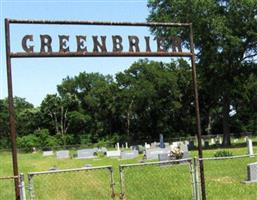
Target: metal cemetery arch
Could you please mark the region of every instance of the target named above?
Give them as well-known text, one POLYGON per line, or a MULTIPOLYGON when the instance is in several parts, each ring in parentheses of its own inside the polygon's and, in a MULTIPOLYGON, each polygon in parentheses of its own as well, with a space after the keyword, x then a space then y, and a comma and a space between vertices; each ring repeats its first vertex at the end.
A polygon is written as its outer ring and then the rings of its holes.
MULTIPOLYGON (((12 146, 13 172, 14 176, 18 176, 18 164, 17 159, 16 138, 15 115, 13 99, 12 73, 11 66, 11 59, 14 58, 49 57, 186 57, 191 59, 192 73, 195 103, 196 120, 196 124, 198 144, 198 154, 199 158, 202 158, 201 128, 200 121, 198 94, 196 75, 195 57, 194 50, 192 23, 157 23, 153 22, 149 23, 115 22, 82 21, 48 20, 27 20, 5 19, 6 60, 7 70, 8 91, 9 113, 9 122, 12 146), (133 52, 121 52, 117 51, 109 52, 89 52, 85 53, 81 52, 51 52, 45 53, 39 52, 35 53, 29 50, 26 53, 22 52, 15 53, 11 52, 10 41, 10 24, 22 24, 61 25, 87 25, 110 26, 123 26, 146 27, 184 27, 189 29, 190 52, 165 52, 150 52, 152 51, 140 52, 137 51, 133 52)), ((204 171, 203 162, 204 161, 200 160, 200 167, 202 195, 202 199, 205 200, 206 199, 205 190, 204 171)), ((20 200, 19 184, 18 180, 15 180, 16 200, 20 200)), ((31 38, 26 38, 31 41, 31 38)))

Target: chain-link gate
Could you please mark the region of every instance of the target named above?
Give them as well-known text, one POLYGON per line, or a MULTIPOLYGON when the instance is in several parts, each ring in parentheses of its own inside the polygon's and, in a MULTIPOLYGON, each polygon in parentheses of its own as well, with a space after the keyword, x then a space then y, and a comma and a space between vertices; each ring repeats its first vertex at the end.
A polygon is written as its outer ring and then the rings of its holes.
POLYGON ((103 166, 101 167, 97 167, 83 168, 63 170, 50 171, 42 172, 34 172, 28 174, 30 199, 33 200, 89 200, 96 199, 101 200, 114 199, 114 189, 113 170, 112 166, 103 166))
POLYGON ((197 176, 194 164, 193 159, 183 159, 181 160, 165 161, 157 162, 134 164, 120 165, 120 171, 121 199, 134 200, 142 199, 153 200, 159 199, 163 200, 178 199, 184 200, 189 199, 197 199, 198 193, 197 184, 197 176))
MULTIPOLYGON (((206 195, 208 200, 224 200, 228 199, 239 200, 257 200, 257 183, 247 184, 245 182, 247 178, 247 165, 251 163, 255 163, 256 165, 257 159, 257 155, 251 155, 253 156, 246 155, 241 156, 236 156, 211 158, 207 158, 197 159, 203 161, 205 168, 206 195)), ((257 172, 255 168, 255 175, 257 172)))
POLYGON ((19 184, 19 188, 21 196, 21 200, 26 200, 25 187, 24 180, 24 176, 25 175, 21 174, 18 176, 12 176, 0 177, 0 199, 3 200, 12 200, 16 199, 15 190, 15 180, 19 180, 17 181, 21 184, 19 184))

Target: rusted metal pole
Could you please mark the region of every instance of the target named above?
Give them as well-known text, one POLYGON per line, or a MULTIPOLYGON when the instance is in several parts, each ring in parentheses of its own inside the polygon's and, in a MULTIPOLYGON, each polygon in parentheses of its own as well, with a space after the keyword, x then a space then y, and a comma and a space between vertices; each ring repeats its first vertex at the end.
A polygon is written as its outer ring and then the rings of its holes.
POLYGON ((74 20, 25 20, 27 19, 22 20, 14 19, 10 19, 9 22, 15 24, 46 24, 65 25, 87 25, 114 26, 146 26, 151 27, 155 26, 170 27, 170 26, 177 27, 189 27, 190 25, 190 23, 169 23, 149 22, 112 22, 104 21, 106 22, 100 21, 94 21, 74 20))
MULTIPOLYGON (((14 106, 13 97, 12 77, 11 65, 10 50, 10 24, 8 19, 5 19, 5 32, 6 44, 6 56, 7 74, 8 94, 8 100, 9 108, 8 106, 9 112, 9 120, 10 134, 12 146, 12 152, 13 170, 13 175, 15 176, 19 176, 18 168, 17 155, 16 137, 15 116, 14 106)), ((15 186, 16 200, 20 200, 20 198, 19 179, 15 179, 15 186)))
POLYGON ((203 156, 202 150, 201 133, 201 129, 200 114, 199 105, 198 90, 197 81, 196 70, 195 59, 194 48, 193 35, 192 24, 190 24, 190 52, 192 53, 191 60, 192 70, 192 74, 194 93, 195 103, 196 121, 197 134, 198 146, 198 154, 199 158, 200 158, 199 162, 200 172, 201 186, 202 200, 206 200, 205 186, 204 167, 203 160, 201 160, 201 159, 203 156))
POLYGON ((99 53, 93 52, 88 52, 84 53, 76 52, 72 52, 64 53, 60 52, 44 53, 37 52, 29 53, 24 53, 18 52, 20 53, 11 53, 10 56, 12 58, 29 58, 48 57, 191 57, 192 55, 191 53, 187 52, 97 52, 99 53))

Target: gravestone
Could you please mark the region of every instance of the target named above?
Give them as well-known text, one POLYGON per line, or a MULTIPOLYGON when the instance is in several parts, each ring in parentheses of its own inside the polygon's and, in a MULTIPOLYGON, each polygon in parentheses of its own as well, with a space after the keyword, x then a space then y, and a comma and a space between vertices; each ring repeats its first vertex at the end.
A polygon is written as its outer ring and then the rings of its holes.
POLYGON ((204 146, 205 148, 209 148, 209 141, 205 140, 204 142, 204 146))
POLYGON ((195 141, 191 140, 189 142, 188 148, 189 146, 189 150, 193 150, 195 147, 194 142, 195 141))
POLYGON ((119 151, 107 151, 106 154, 107 157, 120 157, 121 156, 121 152, 119 151))
POLYGON ((170 149, 164 148, 156 148, 154 149, 150 149, 146 150, 146 159, 149 160, 158 160, 159 157, 158 156, 159 154, 163 154, 167 153, 168 154, 170 153, 170 149))
POLYGON ((126 141, 125 146, 125 148, 128 149, 128 143, 126 141))
POLYGON ((182 159, 190 158, 189 157, 189 155, 188 146, 184 144, 180 144, 179 149, 180 147, 180 149, 183 153, 182 159))
POLYGON ((248 154, 249 156, 253 156, 254 155, 253 148, 252 141, 253 140, 249 139, 247 141, 248 154))
POLYGON ((160 134, 160 148, 165 148, 164 140, 163 135, 164 134, 160 134))
POLYGON ((56 153, 57 159, 63 159, 71 157, 69 155, 69 151, 67 150, 63 150, 61 151, 57 151, 56 153))
POLYGON ((219 137, 219 142, 220 146, 222 143, 222 139, 223 138, 219 137))
POLYGON ((118 142, 116 145, 117 151, 120 151, 120 146, 118 142))
POLYGON ((168 153, 161 153, 163 154, 158 154, 158 157, 159 161, 166 161, 170 160, 170 157, 168 153))
POLYGON ((153 142, 152 144, 151 142, 151 148, 158 148, 158 146, 157 142, 153 142))
POLYGON ((213 145, 215 144, 215 142, 214 138, 211 138, 211 140, 210 144, 213 145))
POLYGON ((150 149, 151 148, 150 144, 145 143, 145 149, 150 149))
POLYGON ((165 148, 169 147, 170 144, 166 142, 165 144, 164 142, 165 148))
POLYGON ((95 157, 96 153, 96 150, 94 149, 81 149, 83 150, 78 150, 77 153, 77 159, 84 159, 95 158, 96 156, 95 157))
POLYGON ((43 156, 46 156, 44 157, 49 156, 53 156, 54 155, 53 151, 43 151, 43 156))
POLYGON ((257 163, 251 163, 247 165, 247 180, 245 181, 242 182, 244 183, 253 183, 257 182, 257 163))
POLYGON ((130 152, 124 151, 126 152, 121 152, 121 159, 132 159, 138 156, 139 154, 137 150, 132 150, 134 151, 128 151, 130 152))

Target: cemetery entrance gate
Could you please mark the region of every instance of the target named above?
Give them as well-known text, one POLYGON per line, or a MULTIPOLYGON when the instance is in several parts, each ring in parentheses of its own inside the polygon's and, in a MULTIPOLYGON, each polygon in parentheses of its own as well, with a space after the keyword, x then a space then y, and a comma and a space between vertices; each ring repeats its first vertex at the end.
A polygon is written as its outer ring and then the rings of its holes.
MULTIPOLYGON (((11 64, 11 58, 29 58, 52 57, 186 57, 191 59, 192 73, 193 86, 195 102, 196 124, 198 144, 198 154, 199 158, 202 158, 201 129, 200 119, 198 95, 195 60, 192 24, 190 23, 163 23, 151 22, 147 23, 145 22, 141 23, 131 22, 110 22, 88 21, 77 21, 55 20, 27 20, 5 19, 5 34, 6 56, 7 73, 8 89, 9 117, 10 131, 12 146, 13 169, 14 177, 19 175, 17 157, 16 138, 15 115, 13 96, 12 75, 11 64), (52 51, 52 45, 51 47, 52 38, 48 35, 40 35, 40 41, 41 43, 40 52, 34 52, 34 45, 29 45, 33 40, 33 35, 25 35, 22 40, 22 47, 25 52, 12 52, 10 44, 10 24, 30 24, 53 25, 69 25, 120 26, 148 27, 163 28, 186 28, 190 39, 186 40, 190 47, 190 52, 183 52, 181 39, 176 36, 172 36, 169 38, 156 38, 157 49, 155 52, 151 51, 150 38, 148 37, 144 37, 145 43, 145 51, 141 52, 139 48, 139 38, 136 36, 128 36, 128 41, 129 51, 123 51, 122 37, 118 35, 112 36, 112 45, 113 43, 112 51, 107 51, 106 42, 106 36, 101 36, 101 41, 98 40, 98 36, 92 36, 93 45, 93 49, 90 53, 85 45, 86 40, 86 36, 82 36, 80 35, 76 36, 77 46, 77 51, 70 51, 69 47, 67 44, 69 40, 69 36, 65 35, 59 35, 59 51, 57 52, 52 51), (167 43, 171 43, 170 52, 167 47, 167 43)), ((200 165, 201 188, 202 192, 202 199, 206 200, 205 193, 204 170, 203 163, 201 160, 200 165)), ((15 182, 16 200, 20 199, 19 183, 18 178, 15 182)))

